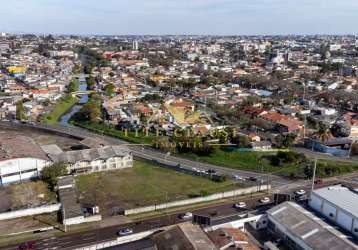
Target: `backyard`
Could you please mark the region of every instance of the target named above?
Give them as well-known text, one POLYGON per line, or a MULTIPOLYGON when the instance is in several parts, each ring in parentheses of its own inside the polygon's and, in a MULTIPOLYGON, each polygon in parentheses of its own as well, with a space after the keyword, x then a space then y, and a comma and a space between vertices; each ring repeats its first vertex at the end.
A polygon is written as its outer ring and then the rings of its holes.
POLYGON ((242 186, 230 180, 222 182, 215 182, 202 177, 197 177, 152 165, 146 162, 135 161, 134 166, 135 167, 116 171, 96 173, 87 175, 81 175, 76 178, 77 188, 80 193, 80 199, 81 203, 90 203, 99 204, 103 212, 108 215, 112 215, 112 208, 118 208, 122 209, 131 208, 155 204, 205 195, 236 189, 242 186))

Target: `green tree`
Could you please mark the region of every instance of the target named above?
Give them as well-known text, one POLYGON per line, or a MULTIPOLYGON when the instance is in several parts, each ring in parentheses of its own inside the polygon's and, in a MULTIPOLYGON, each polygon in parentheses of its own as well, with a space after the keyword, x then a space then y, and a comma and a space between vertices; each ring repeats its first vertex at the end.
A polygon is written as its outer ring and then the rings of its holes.
POLYGON ((321 122, 318 125, 318 130, 313 134, 314 138, 315 138, 323 142, 325 142, 329 140, 332 136, 329 127, 325 124, 321 122))
POLYGON ((114 84, 112 83, 108 83, 104 88, 105 94, 108 96, 113 96, 114 93, 116 88, 114 84))
POLYGON ((87 89, 89 90, 93 90, 96 84, 96 83, 92 75, 91 75, 87 78, 86 83, 87 81, 87 89))
POLYGON ((17 102, 16 105, 16 119, 18 120, 22 120, 26 119, 26 117, 24 111, 23 100, 21 100, 17 102))
POLYGON ((77 79, 73 79, 68 86, 68 91, 69 93, 77 91, 79 87, 79 81, 77 79))
POLYGON ((46 167, 42 170, 42 180, 48 184, 51 190, 54 190, 57 184, 58 180, 58 178, 67 174, 68 174, 67 164, 60 162, 60 163, 56 163, 50 166, 46 167))

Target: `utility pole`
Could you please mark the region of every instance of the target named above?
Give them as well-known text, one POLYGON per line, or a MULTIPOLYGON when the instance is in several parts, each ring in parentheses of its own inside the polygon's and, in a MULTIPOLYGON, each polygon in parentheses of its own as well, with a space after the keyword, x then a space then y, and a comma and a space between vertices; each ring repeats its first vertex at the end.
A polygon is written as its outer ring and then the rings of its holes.
POLYGON ((314 189, 315 179, 316 173, 317 163, 317 159, 315 159, 314 164, 313 174, 312 178, 311 193, 311 195, 314 189))

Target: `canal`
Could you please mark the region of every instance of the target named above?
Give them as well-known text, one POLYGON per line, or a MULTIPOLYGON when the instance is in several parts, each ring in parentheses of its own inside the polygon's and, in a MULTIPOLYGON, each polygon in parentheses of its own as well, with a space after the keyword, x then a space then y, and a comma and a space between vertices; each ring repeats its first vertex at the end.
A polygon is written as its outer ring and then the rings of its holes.
MULTIPOLYGON (((63 125, 69 126, 70 124, 68 123, 71 117, 76 113, 80 111, 82 107, 88 100, 88 96, 87 94, 81 96, 79 101, 78 104, 74 105, 68 112, 61 117, 59 122, 62 126, 63 125)), ((79 87, 79 91, 86 91, 87 89, 86 79, 84 76, 80 76, 82 77, 79 77, 80 84, 79 87)))

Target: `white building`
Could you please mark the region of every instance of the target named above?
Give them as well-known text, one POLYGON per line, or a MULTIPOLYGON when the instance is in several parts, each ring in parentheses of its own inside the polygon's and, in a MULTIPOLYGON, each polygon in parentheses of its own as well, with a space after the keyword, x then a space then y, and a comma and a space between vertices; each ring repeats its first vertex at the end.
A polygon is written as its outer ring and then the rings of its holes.
POLYGON ((349 240, 348 236, 337 230, 323 220, 299 205, 292 202, 285 202, 272 208, 267 211, 268 219, 268 230, 275 235, 284 241, 288 248, 288 249, 299 250, 352 250, 357 249, 355 243, 349 240))
POLYGON ((358 238, 358 190, 353 190, 343 186, 339 185, 334 186, 326 187, 314 190, 311 195, 311 198, 309 202, 310 207, 324 216, 328 219, 333 222, 346 231, 351 232, 354 236, 358 238))
POLYGON ((131 151, 127 147, 121 146, 104 146, 106 147, 70 151, 64 152, 57 154, 49 154, 49 156, 53 162, 62 162, 68 164, 69 168, 69 172, 74 173, 96 172, 103 171, 113 170, 131 167, 133 166, 133 157, 131 151))
POLYGON ((14 135, 0 134, 0 185, 2 185, 29 179, 38 177, 44 167, 49 165, 52 163, 47 156, 42 150, 40 146, 31 138, 20 135, 14 135))

